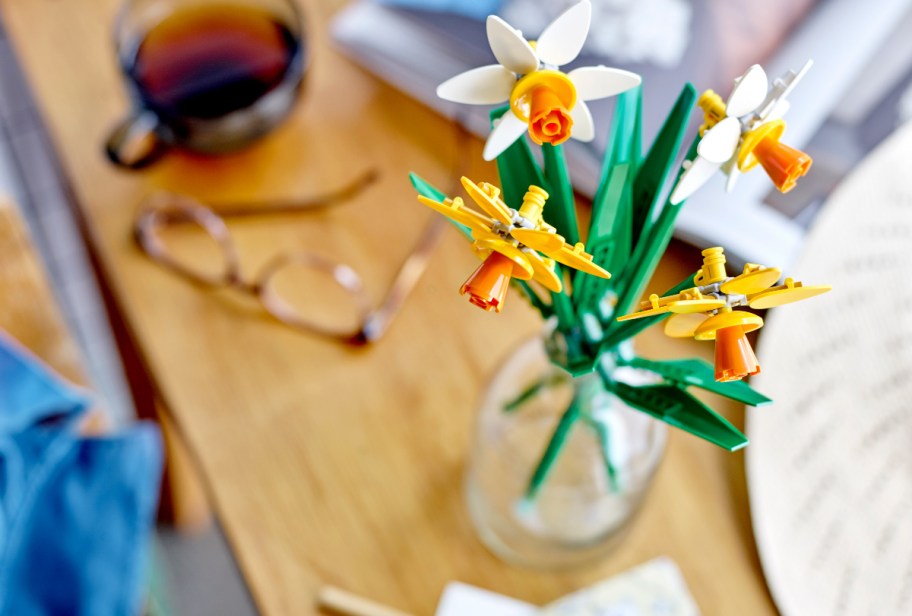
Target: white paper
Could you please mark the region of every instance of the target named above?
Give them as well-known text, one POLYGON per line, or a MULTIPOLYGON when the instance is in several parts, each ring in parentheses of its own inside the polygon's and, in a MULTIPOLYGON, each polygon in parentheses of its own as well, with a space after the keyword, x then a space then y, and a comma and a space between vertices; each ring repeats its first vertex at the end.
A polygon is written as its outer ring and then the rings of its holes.
POLYGON ((538 607, 496 593, 459 582, 450 582, 444 590, 434 616, 535 616, 538 611, 538 607))
POLYGON ((435 616, 698 616, 699 612, 676 565, 668 557, 660 557, 588 588, 575 592, 541 609, 527 603, 459 582, 451 582, 445 589, 437 609, 435 616))
POLYGON ((662 556, 598 584, 567 596, 542 609, 539 616, 699 616, 699 611, 687 588, 681 573, 672 560, 662 556))
POLYGON ((912 615, 912 259, 912 126, 905 127, 874 152, 831 197, 812 232, 804 252, 791 273, 808 284, 823 283, 834 285, 832 293, 770 311, 757 351, 763 371, 752 384, 776 401, 771 407, 749 410, 747 465, 754 528, 763 565, 773 595, 784 616, 893 615, 912 615))

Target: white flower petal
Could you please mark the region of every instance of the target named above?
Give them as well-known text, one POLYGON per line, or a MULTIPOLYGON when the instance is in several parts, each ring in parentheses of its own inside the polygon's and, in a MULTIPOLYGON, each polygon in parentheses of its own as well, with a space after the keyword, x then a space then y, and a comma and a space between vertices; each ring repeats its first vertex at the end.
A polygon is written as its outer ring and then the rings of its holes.
POLYGON ((570 63, 578 56, 582 49, 589 31, 591 16, 591 5, 589 0, 582 0, 576 4, 570 7, 546 27, 537 41, 536 48, 539 57, 545 64, 560 66, 570 63))
POLYGON ((726 105, 726 115, 737 118, 741 117, 755 110, 765 99, 768 93, 769 85, 766 73, 760 65, 754 64, 743 75, 735 80, 735 85, 726 105))
POLYGON ((539 65, 538 56, 535 51, 525 39, 520 32, 495 15, 487 17, 486 27, 488 40, 492 51, 500 64, 514 73, 521 74, 529 73, 537 69, 539 65))
POLYGON ((583 67, 572 70, 567 74, 576 87, 578 98, 585 101, 605 98, 616 95, 637 86, 641 83, 641 77, 635 73, 620 69, 602 66, 583 67))
POLYGON ((595 131, 594 124, 591 112, 584 101, 578 100, 570 114, 573 121, 571 133, 571 137, 579 141, 588 142, 595 138, 595 131))
POLYGON ((698 146, 698 154, 707 160, 721 165, 730 159, 736 151, 741 137, 741 124, 736 118, 728 116, 706 131, 698 146))
POLYGON ((698 190, 720 167, 722 163, 713 163, 699 156, 692 161, 690 165, 681 176, 670 197, 670 204, 676 204, 682 202, 698 190))
POLYGON ((439 97, 449 101, 467 104, 494 104, 508 100, 512 89, 516 82, 516 76, 511 72, 499 64, 480 67, 461 73, 439 85, 436 92, 439 97))
POLYGON ((525 133, 528 128, 528 123, 522 120, 515 115, 512 110, 508 110, 502 117, 489 136, 486 142, 483 154, 484 160, 489 161, 493 160, 504 151, 525 133))

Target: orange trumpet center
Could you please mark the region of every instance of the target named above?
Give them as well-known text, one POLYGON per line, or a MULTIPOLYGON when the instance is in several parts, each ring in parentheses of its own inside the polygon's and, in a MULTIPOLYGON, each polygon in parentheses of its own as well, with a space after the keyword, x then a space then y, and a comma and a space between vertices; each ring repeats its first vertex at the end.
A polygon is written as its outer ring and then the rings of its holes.
POLYGON ((553 145, 561 144, 570 137, 573 121, 567 109, 557 95, 548 87, 538 87, 532 91, 529 118, 529 134, 533 141, 540 145, 547 143, 553 145))
POLYGON ((743 326, 738 325, 719 329, 715 332, 715 379, 722 382, 739 380, 747 376, 756 374, 760 372, 760 367, 755 354, 745 334, 743 326))
POLYGON ((794 188, 798 179, 806 174, 812 165, 812 158, 804 152, 782 143, 772 136, 768 136, 760 141, 752 151, 777 188, 783 193, 788 192, 794 188))
POLYGON ((507 257, 494 250, 466 281, 460 288, 460 294, 468 295, 471 303, 487 311, 500 312, 509 286, 513 271, 513 262, 507 257))

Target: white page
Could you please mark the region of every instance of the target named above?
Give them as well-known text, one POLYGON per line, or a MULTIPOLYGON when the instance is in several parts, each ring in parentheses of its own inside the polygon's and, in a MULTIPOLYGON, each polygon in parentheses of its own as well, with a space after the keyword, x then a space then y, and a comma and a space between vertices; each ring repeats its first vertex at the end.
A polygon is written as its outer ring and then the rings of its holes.
POLYGON ((806 249, 791 273, 808 284, 833 284, 833 293, 770 311, 758 350, 763 372, 752 384, 775 400, 774 406, 748 411, 747 467, 755 535, 771 591, 784 616, 912 614, 912 260, 912 125, 906 126, 875 151, 832 196, 811 233, 806 249))

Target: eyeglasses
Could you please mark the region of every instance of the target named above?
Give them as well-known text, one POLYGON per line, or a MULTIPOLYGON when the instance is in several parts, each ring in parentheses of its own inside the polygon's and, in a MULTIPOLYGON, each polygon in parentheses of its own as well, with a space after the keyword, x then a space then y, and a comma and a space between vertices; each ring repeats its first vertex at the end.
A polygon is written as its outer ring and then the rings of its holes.
MULTIPOLYGON (((134 225, 134 236, 141 249, 154 261, 197 284, 210 287, 228 287, 256 297, 266 312, 290 327, 352 344, 366 344, 379 340, 386 332, 423 273, 446 225, 444 217, 434 216, 410 254, 406 258, 379 307, 372 308, 360 276, 349 266, 313 252, 291 251, 279 253, 269 260, 250 281, 242 277, 238 247, 228 229, 226 218, 246 217, 320 210, 356 196, 376 180, 376 173, 370 172, 337 191, 305 201, 219 207, 219 213, 188 196, 164 192, 154 194, 143 203, 134 225), (166 240, 165 233, 169 228, 188 224, 198 226, 214 241, 220 252, 221 266, 217 272, 208 271, 199 263, 176 252, 166 240), (317 274, 335 286, 337 301, 346 303, 321 313, 311 310, 317 302, 296 302, 293 296, 302 289, 282 283, 291 271, 304 269, 309 277, 317 274), (339 316, 345 313, 349 314, 347 320, 339 316)), ((320 295, 328 295, 325 289, 320 295)))

